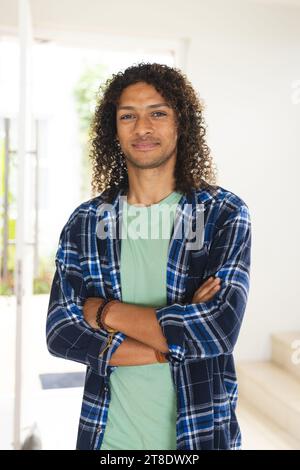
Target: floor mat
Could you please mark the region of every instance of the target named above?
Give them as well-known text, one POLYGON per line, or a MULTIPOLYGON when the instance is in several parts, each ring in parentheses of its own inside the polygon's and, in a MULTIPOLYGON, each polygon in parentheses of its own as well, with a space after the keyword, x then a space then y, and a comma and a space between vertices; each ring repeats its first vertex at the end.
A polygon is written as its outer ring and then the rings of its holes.
POLYGON ((69 373, 56 373, 40 374, 39 377, 41 381, 42 388, 45 389, 66 388, 75 387, 84 387, 85 372, 71 372, 69 373))

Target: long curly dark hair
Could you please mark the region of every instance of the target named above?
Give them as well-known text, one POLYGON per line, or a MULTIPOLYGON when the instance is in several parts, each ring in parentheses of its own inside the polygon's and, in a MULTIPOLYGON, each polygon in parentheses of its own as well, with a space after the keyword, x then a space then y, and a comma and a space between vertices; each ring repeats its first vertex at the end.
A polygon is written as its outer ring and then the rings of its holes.
POLYGON ((90 156, 92 163, 92 190, 94 194, 100 192, 105 199, 110 200, 113 193, 121 188, 128 189, 128 174, 125 156, 116 137, 116 106, 122 92, 127 86, 140 82, 145 82, 155 88, 175 111, 178 127, 177 154, 175 168, 176 191, 187 194, 193 189, 201 188, 210 189, 216 189, 216 166, 213 161, 210 150, 205 141, 206 127, 203 116, 203 105, 186 76, 179 69, 163 64, 143 62, 129 67, 123 72, 115 74, 100 86, 94 115, 91 123, 90 134, 90 156))

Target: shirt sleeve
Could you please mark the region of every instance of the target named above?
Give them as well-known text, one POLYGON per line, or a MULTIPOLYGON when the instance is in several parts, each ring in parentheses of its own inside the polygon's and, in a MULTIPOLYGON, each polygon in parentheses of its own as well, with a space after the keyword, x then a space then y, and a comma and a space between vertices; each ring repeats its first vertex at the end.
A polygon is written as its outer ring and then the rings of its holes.
POLYGON ((84 364, 91 367, 95 372, 102 376, 106 376, 111 356, 126 337, 122 332, 110 334, 105 330, 92 328, 85 320, 83 316, 83 304, 88 295, 79 260, 78 248, 71 234, 71 230, 67 223, 61 233, 55 260, 56 268, 51 289, 46 324, 46 334, 47 348, 52 355, 84 364))
POLYGON ((217 229, 210 247, 208 260, 203 279, 213 276, 221 278, 221 287, 210 301, 183 305, 177 303, 164 307, 156 309, 157 318, 168 343, 169 350, 168 359, 179 363, 186 358, 192 359, 197 358, 210 358, 221 355, 231 354, 236 343, 244 314, 248 297, 250 276, 251 240, 251 224, 249 211, 247 205, 242 205, 232 212, 221 227, 217 229))

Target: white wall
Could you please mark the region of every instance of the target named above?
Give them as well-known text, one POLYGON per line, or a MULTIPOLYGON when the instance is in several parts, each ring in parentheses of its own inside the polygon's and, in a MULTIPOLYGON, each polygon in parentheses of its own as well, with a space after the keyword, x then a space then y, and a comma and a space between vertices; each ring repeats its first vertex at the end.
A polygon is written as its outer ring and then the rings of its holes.
MULTIPOLYGON (((47 30, 56 30, 58 36, 63 31, 87 38, 93 33, 94 37, 106 33, 139 37, 136 43, 140 48, 143 38, 190 38, 185 72, 206 103, 206 119, 208 126, 208 141, 219 168, 219 184, 241 196, 249 206, 252 215, 253 235, 251 288, 246 315, 236 350, 236 357, 243 359, 268 358, 270 333, 279 330, 300 329, 300 314, 298 302, 299 281, 298 268, 300 260, 298 245, 299 231, 297 182, 299 171, 300 140, 299 136, 300 100, 292 99, 292 84, 300 78, 300 7, 269 2, 232 0, 222 1, 171 0, 143 2, 139 0, 114 2, 74 0, 32 0, 33 21, 37 35, 47 30)), ((2 28, 13 28, 13 12, 7 12, 2 28)), ((0 0, 0 5, 8 5, 8 1, 0 0)))
POLYGON ((245 318, 236 350, 237 357, 243 359, 256 359, 269 357, 270 349, 270 333, 279 330, 300 329, 299 286, 300 279, 299 272, 299 198, 297 186, 299 171, 300 135, 300 100, 293 104, 292 95, 292 83, 300 79, 300 9, 287 9, 280 7, 250 5, 242 11, 230 7, 216 21, 212 12, 202 17, 203 24, 191 44, 188 60, 188 74, 206 102, 209 131, 209 140, 219 168, 219 183, 240 195, 249 205, 252 217, 253 233, 251 288, 245 318))

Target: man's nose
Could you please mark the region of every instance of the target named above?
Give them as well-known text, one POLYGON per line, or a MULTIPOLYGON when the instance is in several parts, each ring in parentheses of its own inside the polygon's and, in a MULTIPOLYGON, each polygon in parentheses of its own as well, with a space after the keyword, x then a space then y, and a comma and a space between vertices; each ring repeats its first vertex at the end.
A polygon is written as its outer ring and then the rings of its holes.
POLYGON ((154 132, 153 131, 153 124, 152 124, 150 119, 146 117, 139 117, 136 121, 134 129, 135 134, 138 135, 142 135, 146 134, 154 132))

